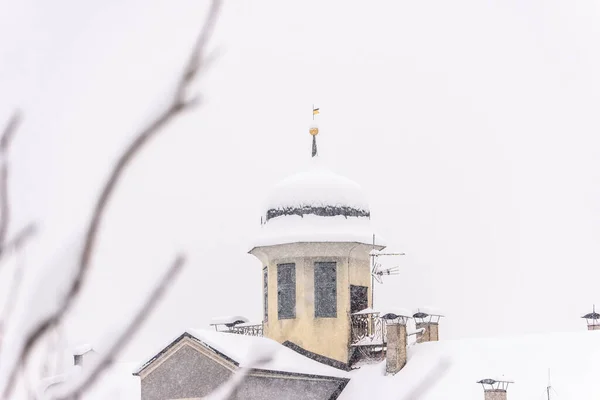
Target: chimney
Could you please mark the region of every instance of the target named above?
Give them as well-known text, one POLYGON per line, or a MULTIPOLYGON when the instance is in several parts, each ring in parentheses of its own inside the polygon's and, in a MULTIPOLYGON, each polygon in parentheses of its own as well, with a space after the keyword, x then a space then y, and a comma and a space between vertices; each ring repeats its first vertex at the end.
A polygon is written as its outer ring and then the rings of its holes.
POLYGON ((93 349, 91 345, 87 344, 83 344, 83 345, 78 346, 73 350, 74 364, 76 366, 83 366, 84 364, 84 356, 86 359, 91 358, 87 356, 89 356, 96 353, 93 349))
POLYGON ((582 318, 586 319, 588 330, 592 331, 593 330, 600 330, 600 314, 595 312, 595 305, 593 305, 593 311, 583 316, 582 318))
POLYGON ((406 323, 409 317, 409 312, 398 312, 388 313, 381 317, 385 324, 387 349, 386 350, 386 375, 391 375, 395 374, 403 368, 407 361, 407 332, 406 323))
POLYGON ((484 400, 507 400, 507 390, 508 386, 512 381, 489 379, 479 380, 477 383, 481 384, 484 390, 484 400))
POLYGON ((440 313, 429 308, 421 308, 414 311, 413 317, 415 320, 415 326, 417 330, 422 329, 422 332, 417 334, 416 342, 418 343, 434 341, 439 341, 439 321, 442 316, 440 313))

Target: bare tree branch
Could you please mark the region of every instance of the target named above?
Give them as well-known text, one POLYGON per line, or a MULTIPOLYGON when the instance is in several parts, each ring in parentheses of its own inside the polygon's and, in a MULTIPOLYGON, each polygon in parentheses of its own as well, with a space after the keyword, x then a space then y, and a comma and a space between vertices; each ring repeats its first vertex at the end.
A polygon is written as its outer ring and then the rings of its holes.
POLYGON ((15 111, 12 115, 7 124, 4 130, 0 139, 0 151, 6 151, 8 148, 21 121, 21 115, 19 111, 15 111))
POLYGON ((7 155, 8 149, 16 132, 21 120, 20 112, 15 111, 9 120, 0 138, 0 159, 1 164, 0 169, 0 258, 4 252, 4 244, 6 240, 6 236, 8 231, 10 216, 10 208, 8 196, 8 184, 9 180, 7 155))
MULTIPOLYGON (((0 319, 0 337, 2 336, 3 328, 7 326, 15 306, 22 280, 23 270, 23 264, 17 261, 17 264, 13 273, 12 281, 0 319)), ((3 246, 6 254, 6 251, 13 251, 18 253, 27 240, 33 236, 36 230, 35 225, 29 224, 19 232, 18 232, 16 236, 3 246)), ((2 342, 0 338, 0 355, 2 348, 2 342)))
POLYGON ((186 91, 203 64, 203 57, 206 43, 213 30, 221 4, 220 0, 213 0, 206 20, 194 47, 190 58, 179 80, 173 97, 170 103, 146 128, 141 131, 115 164, 110 176, 98 199, 93 212, 91 221, 86 233, 85 245, 80 259, 79 272, 68 295, 68 300, 74 297, 79 291, 86 276, 94 249, 99 228, 107 205, 116 187, 126 168, 147 142, 158 133, 181 112, 192 104, 186 100, 186 91))
POLYGON ((37 232, 37 228, 35 224, 31 223, 22 228, 13 238, 4 243, 2 251, 5 252, 9 251, 11 252, 15 251, 19 251, 27 241, 31 239, 35 234, 37 232))
POLYGON ((87 389, 91 387, 114 362, 116 355, 127 345, 144 322, 160 301, 175 278, 181 271, 185 263, 185 256, 179 255, 174 261, 163 276, 158 280, 154 288, 145 299, 140 308, 136 313, 134 317, 122 331, 116 339, 101 357, 98 362, 92 365, 90 370, 72 387, 62 388, 60 387, 56 389, 56 394, 51 395, 53 399, 67 400, 78 399, 87 389))
POLYGON ((229 400, 235 393, 247 377, 254 369, 266 364, 273 359, 274 355, 272 351, 267 351, 262 353, 249 365, 236 371, 232 377, 207 396, 202 399, 205 400, 229 400))
POLYGON ((127 167, 135 158, 149 141, 159 133, 176 117, 184 110, 198 103, 188 100, 188 90, 190 85, 199 72, 204 66, 205 47, 214 29, 221 4, 221 0, 212 0, 206 19, 188 60, 176 86, 171 100, 163 110, 144 128, 137 135, 114 165, 109 177, 98 198, 86 233, 83 249, 76 274, 69 289, 58 310, 39 322, 36 328, 27 334, 24 345, 19 353, 19 361, 15 368, 10 372, 3 396, 9 398, 15 383, 19 367, 29 355, 36 342, 40 339, 50 326, 60 322, 82 287, 88 272, 98 233, 104 213, 118 183, 127 167))

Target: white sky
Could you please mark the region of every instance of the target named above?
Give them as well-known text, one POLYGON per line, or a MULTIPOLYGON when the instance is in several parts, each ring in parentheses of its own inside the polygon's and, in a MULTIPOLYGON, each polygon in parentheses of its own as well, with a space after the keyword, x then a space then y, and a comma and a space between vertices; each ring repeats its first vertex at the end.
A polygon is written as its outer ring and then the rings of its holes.
MULTIPOLYGON (((423 305, 438 305, 447 315, 441 326, 442 339, 584 329, 584 321, 577 318, 599 300, 600 182, 599 96, 600 40, 599 1, 479 0, 283 2, 230 0, 225 7, 211 46, 219 49, 219 58, 202 82, 205 105, 182 118, 149 146, 123 179, 105 220, 91 282, 68 324, 69 343, 95 341, 132 310, 178 249, 190 255, 187 269, 123 358, 140 360, 187 327, 205 327, 212 315, 239 314, 261 320, 261 264, 246 252, 260 221, 262 201, 272 184, 301 168, 310 155, 311 141, 307 131, 313 102, 321 109, 319 152, 336 170, 361 184, 370 198, 373 221, 391 248, 408 252, 398 263, 402 274, 377 287, 375 304, 411 308, 423 305)), ((195 1, 83 1, 0 0, 0 120, 4 120, 16 104, 24 110, 25 122, 14 145, 12 192, 15 228, 34 218, 42 227, 38 251, 27 254, 29 272, 34 275, 39 261, 81 226, 113 160, 135 130, 159 106, 197 33, 207 4, 195 1)))

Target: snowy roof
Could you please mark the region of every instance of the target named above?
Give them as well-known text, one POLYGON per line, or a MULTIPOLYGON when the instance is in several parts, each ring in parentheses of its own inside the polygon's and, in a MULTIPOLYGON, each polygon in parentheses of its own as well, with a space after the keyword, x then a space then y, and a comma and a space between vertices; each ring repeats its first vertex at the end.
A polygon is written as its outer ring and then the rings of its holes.
POLYGON ((441 311, 439 308, 428 306, 425 306, 414 309, 413 314, 413 315, 418 314, 424 314, 436 316, 443 316, 441 311))
POLYGON ((211 319, 209 325, 222 325, 233 324, 237 322, 241 321, 244 323, 250 322, 249 321, 246 317, 240 316, 221 316, 219 317, 215 317, 211 319))
POLYGON ((290 207, 301 207, 306 205, 319 206, 346 206, 364 210, 369 210, 368 203, 361 187, 355 182, 328 169, 320 157, 316 156, 310 159, 308 166, 305 170, 287 177, 274 186, 266 205, 267 209, 290 207))
POLYGON ((379 314, 380 312, 373 309, 369 307, 354 313, 351 315, 357 315, 374 314, 379 314))
POLYGON ((246 322, 244 323, 236 324, 236 327, 249 327, 260 326, 263 324, 260 322, 246 322))
POLYGON ((93 350, 92 346, 89 344, 82 344, 78 346, 76 346, 73 350, 73 354, 79 356, 79 355, 83 355, 93 350))
MULTIPOLYGON (((224 355, 234 361, 241 367, 247 367, 252 366, 255 360, 266 353, 272 353, 272 359, 265 364, 261 364, 258 369, 264 370, 335 377, 340 378, 349 378, 348 373, 310 359, 271 339, 264 337, 242 335, 231 333, 200 329, 188 329, 186 333, 206 346, 224 355)), ((153 357, 144 363, 136 370, 136 374, 146 368, 157 356, 153 357)))
POLYGON ((230 358, 238 363, 240 367, 250 366, 259 354, 272 351, 273 357, 266 365, 261 365, 258 369, 295 373, 320 375, 347 378, 348 373, 310 359, 271 339, 265 337, 241 335, 207 330, 192 329, 187 331, 198 340, 230 358))
MULTIPOLYGON (((100 376, 98 383, 94 385, 85 393, 84 398, 91 400, 109 399, 121 400, 140 399, 141 395, 140 379, 131 375, 137 363, 116 363, 100 376)), ((85 367, 70 365, 66 371, 58 375, 48 377, 41 380, 36 388, 37 397, 41 399, 46 397, 51 391, 52 386, 68 383, 72 380, 77 379, 81 373, 85 370, 85 367)))
POLYGON ((374 256, 378 256, 405 255, 405 253, 404 252, 394 251, 390 251, 389 249, 383 250, 374 249, 369 252, 369 255, 374 256))
POLYGON ((594 312, 586 314, 587 315, 582 316, 582 318, 589 319, 600 319, 600 314, 594 311, 594 312))
POLYGON ((408 311, 407 309, 401 308, 395 308, 391 309, 384 309, 384 311, 380 315, 384 316, 388 314, 393 314, 399 316, 411 318, 413 314, 408 311))
POLYGON ((478 381, 477 383, 483 384, 487 384, 492 385, 499 382, 513 383, 515 382, 503 376, 502 376, 500 377, 485 378, 478 381))
POLYGON ((542 398, 548 382, 548 370, 550 369, 552 380, 551 385, 561 399, 597 399, 597 392, 589 386, 600 376, 600 365, 597 361, 600 356, 600 331, 585 331, 572 333, 553 333, 501 338, 448 340, 411 345, 408 350, 408 361, 405 367, 394 376, 385 376, 385 362, 364 366, 350 373, 350 381, 338 400, 351 400, 368 398, 387 399, 418 398, 424 400, 455 399, 483 400, 483 388, 475 383, 486 378, 516 382, 508 388, 508 397, 512 400, 521 400, 542 398), (418 396, 409 397, 423 381, 426 391, 418 396))

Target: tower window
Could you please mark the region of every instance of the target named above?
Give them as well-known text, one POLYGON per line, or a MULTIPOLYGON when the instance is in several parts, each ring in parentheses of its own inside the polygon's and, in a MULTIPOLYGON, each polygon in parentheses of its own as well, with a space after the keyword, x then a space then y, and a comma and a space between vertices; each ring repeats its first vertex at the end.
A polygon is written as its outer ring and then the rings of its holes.
POLYGON ((296 315, 296 284, 295 263, 288 263, 286 264, 278 264, 277 269, 277 279, 278 301, 278 319, 293 319, 296 315))
POLYGON ((263 308, 264 316, 264 321, 268 321, 268 272, 267 267, 263 267, 263 292, 264 310, 263 308))
POLYGON ((336 270, 336 262, 316 262, 314 272, 315 304, 315 317, 337 317, 337 289, 336 285, 337 281, 336 270))

